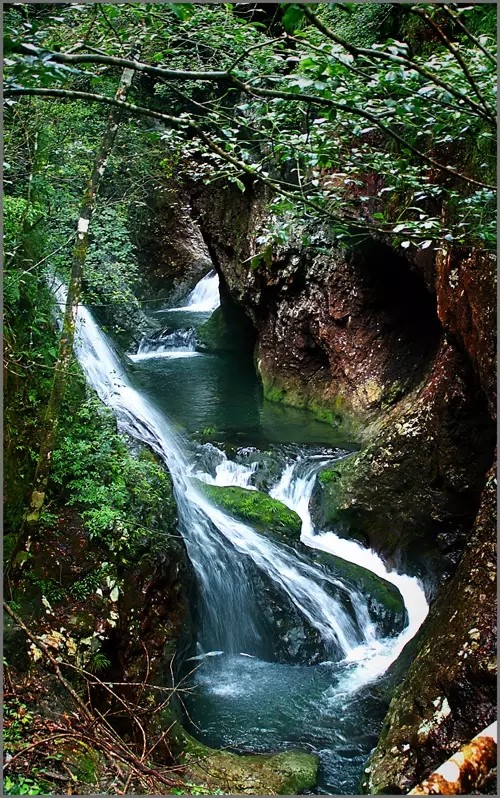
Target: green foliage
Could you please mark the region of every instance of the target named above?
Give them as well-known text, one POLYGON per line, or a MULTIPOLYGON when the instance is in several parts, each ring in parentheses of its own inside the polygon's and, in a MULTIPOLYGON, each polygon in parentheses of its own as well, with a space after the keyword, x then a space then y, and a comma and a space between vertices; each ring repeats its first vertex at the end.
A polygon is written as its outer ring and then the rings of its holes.
MULTIPOLYGON (((57 495, 68 505, 78 509, 91 538, 103 543, 118 561, 130 562, 148 539, 171 524, 175 513, 169 476, 154 458, 145 453, 136 458, 130 454, 122 437, 116 430, 116 423, 111 413, 93 396, 77 406, 72 406, 69 415, 72 424, 63 427, 53 458, 51 478, 51 493, 57 495)), ((91 590, 94 577, 88 582, 83 582, 72 588, 84 596, 86 590, 91 590)), ((75 403, 70 396, 69 404, 75 403)))
POLYGON ((194 783, 186 780, 185 784, 185 788, 172 788, 171 793, 175 795, 182 795, 186 794, 195 795, 221 795, 226 794, 218 788, 210 788, 205 785, 194 783))
POLYGON ((14 775, 12 777, 8 775, 4 777, 3 784, 4 794, 9 795, 44 795, 51 794, 45 784, 32 778, 26 776, 14 775))
POLYGON ((4 750, 7 754, 14 752, 24 745, 26 741, 26 737, 34 717, 32 712, 28 709, 27 704, 15 700, 6 701, 3 708, 4 724, 3 736, 4 750))
POLYGON ((298 5, 290 4, 285 11, 283 15, 283 25, 287 33, 293 34, 301 25, 304 18, 304 14, 302 8, 298 5))
POLYGON ((93 570, 80 579, 79 579, 72 584, 69 591, 73 597, 81 601, 83 601, 96 592, 100 587, 105 576, 112 572, 108 563, 107 563, 102 565, 98 568, 93 570))
POLYGON ((111 662, 107 656, 101 651, 97 651, 91 655, 90 661, 88 666, 90 671, 97 674, 98 673, 104 671, 111 666, 111 662))
MULTIPOLYGON (((32 739, 32 728, 35 717, 33 713, 24 702, 20 701, 16 698, 10 698, 5 700, 3 708, 3 747, 4 753, 13 756, 31 743, 32 739)), ((48 794, 49 790, 46 784, 39 780, 36 771, 27 776, 18 774, 6 775, 3 781, 4 794, 21 795, 37 795, 48 794)))
MULTIPOLYGON (((404 248, 448 247, 455 244, 492 249, 495 235, 492 191, 442 171, 425 158, 484 183, 494 183, 495 164, 493 114, 496 84, 495 67, 481 47, 494 54, 494 12, 477 4, 455 12, 482 43, 479 48, 434 4, 415 5, 341 3, 315 5, 313 10, 333 34, 331 38, 306 18, 302 4, 289 4, 283 9, 281 25, 296 41, 272 40, 262 24, 247 20, 233 4, 185 4, 102 6, 93 11, 80 5, 64 9, 56 25, 49 11, 35 24, 14 10, 6 16, 6 32, 12 44, 6 79, 25 85, 57 85, 62 78, 47 51, 64 49, 84 39, 88 45, 112 55, 125 55, 133 37, 140 43, 142 60, 180 70, 232 70, 235 77, 252 86, 252 92, 187 75, 175 81, 152 80, 148 90, 141 89, 141 103, 178 115, 181 121, 196 120, 211 137, 220 152, 193 139, 188 127, 165 130, 160 158, 170 176, 178 163, 208 181, 227 177, 242 190, 250 183, 241 181, 242 174, 259 176, 274 185, 282 195, 276 208, 275 243, 290 243, 281 221, 302 223, 324 217, 337 241, 373 230, 392 236, 404 248), (36 55, 19 54, 14 45, 20 42, 44 46, 36 55), (440 25, 456 50, 452 53, 431 27, 440 25), (369 48, 369 53, 353 53, 352 46, 369 48), (339 35, 347 40, 347 47, 333 40, 339 35), (429 16, 428 23, 414 12, 429 16)), ((110 76, 87 67, 78 74, 68 71, 65 86, 110 93, 110 76)), ((303 244, 310 246, 306 229, 303 244)))
POLYGON ((46 597, 50 603, 54 603, 60 601, 66 597, 66 591, 61 584, 54 579, 45 579, 30 571, 27 571, 27 577, 31 583, 38 587, 42 595, 46 597))
POLYGON ((381 39, 390 35, 394 26, 398 23, 398 10, 392 5, 373 3, 332 3, 324 13, 324 17, 328 24, 339 36, 360 47, 369 47, 381 39))
POLYGON ((116 334, 128 329, 122 320, 127 318, 130 313, 140 311, 139 304, 134 292, 139 283, 138 271, 127 227, 127 211, 123 205, 101 205, 96 211, 92 225, 91 240, 85 264, 84 287, 84 302, 91 306, 96 305, 111 312, 101 314, 112 321, 112 331, 116 334))

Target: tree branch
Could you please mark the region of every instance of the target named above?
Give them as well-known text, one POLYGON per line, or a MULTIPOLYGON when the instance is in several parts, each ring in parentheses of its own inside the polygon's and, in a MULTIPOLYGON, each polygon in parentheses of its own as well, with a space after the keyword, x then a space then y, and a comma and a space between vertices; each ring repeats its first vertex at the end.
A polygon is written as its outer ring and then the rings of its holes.
MULTIPOLYGON (((258 172, 242 162, 236 160, 215 144, 198 125, 191 121, 182 119, 130 103, 120 102, 101 94, 61 89, 5 88, 4 97, 19 96, 23 95, 69 99, 78 99, 120 106, 132 113, 148 116, 168 123, 177 129, 190 128, 212 149, 226 160, 265 182, 258 172)), ((296 102, 301 101, 326 106, 367 119, 419 158, 433 167, 454 177, 479 187, 495 191, 497 187, 469 177, 450 167, 444 165, 420 151, 383 123, 373 114, 362 109, 328 99, 300 93, 294 93, 265 89, 256 89, 233 77, 233 84, 246 93, 258 97, 272 97, 296 102)))
MULTIPOLYGON (((158 66, 154 67, 138 60, 132 60, 118 57, 86 53, 82 54, 51 52, 50 60, 56 63, 69 64, 90 63, 116 66, 122 69, 132 69, 138 72, 159 76, 169 80, 176 79, 209 81, 228 80, 228 73, 224 71, 204 71, 172 70, 158 66)), ((15 44, 12 48, 13 52, 34 56, 38 56, 43 52, 47 52, 33 45, 15 44)))
POLYGON ((28 629, 22 620, 11 608, 4 600, 3 607, 4 611, 8 614, 23 631, 30 641, 45 654, 51 665, 58 680, 73 699, 81 711, 87 719, 92 722, 94 719, 92 714, 63 675, 61 671, 58 663, 51 653, 46 645, 28 629))
POLYGON ((482 93, 457 47, 450 41, 444 32, 436 22, 427 14, 423 8, 417 7, 412 7, 410 11, 424 20, 439 37, 450 52, 452 53, 486 112, 494 123, 495 121, 495 111, 491 107, 482 93))
POLYGON ((375 59, 384 60, 411 68, 417 72, 428 80, 446 91, 457 99, 466 103, 469 107, 473 108, 476 113, 491 124, 496 126, 496 122, 484 111, 482 107, 466 95, 463 95, 448 83, 442 80, 431 72, 414 61, 414 60, 379 50, 356 47, 339 36, 321 22, 315 14, 304 3, 303 10, 305 15, 317 29, 330 39, 340 45, 353 56, 366 56, 375 59))
POLYGON ((451 9, 445 4, 443 4, 440 9, 447 14, 469 39, 471 41, 477 46, 496 68, 498 64, 497 58, 482 45, 480 41, 475 37, 461 21, 458 14, 453 13, 451 9))

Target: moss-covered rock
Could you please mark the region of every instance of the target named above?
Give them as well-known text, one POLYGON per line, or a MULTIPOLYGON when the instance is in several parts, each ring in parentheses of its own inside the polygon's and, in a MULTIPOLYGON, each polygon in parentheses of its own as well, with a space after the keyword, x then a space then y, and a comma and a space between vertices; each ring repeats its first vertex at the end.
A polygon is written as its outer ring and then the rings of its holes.
POLYGON ((221 487, 197 481, 197 485, 209 499, 233 516, 251 524, 259 531, 276 537, 286 542, 292 542, 299 539, 301 530, 301 520, 298 514, 279 501, 259 491, 235 486, 221 487))
POLYGON ((267 372, 267 365, 261 358, 257 358, 257 369, 262 382, 264 396, 267 401, 285 406, 307 410, 319 421, 323 422, 336 430, 340 437, 351 443, 361 441, 366 437, 366 433, 370 420, 369 414, 357 411, 346 402, 340 392, 333 397, 323 397, 324 385, 320 388, 312 382, 305 385, 299 376, 288 375, 284 379, 279 373, 267 372))
POLYGON ((326 552, 308 550, 310 557, 315 564, 323 568, 329 575, 360 592, 367 600, 370 617, 379 627, 382 635, 394 635, 402 631, 407 621, 407 615, 403 599, 399 590, 389 582, 363 567, 326 552))
POLYGON ((199 742, 175 722, 170 734, 173 747, 177 749, 180 762, 185 766, 188 774, 201 786, 205 785, 209 791, 219 788, 230 794, 260 794, 265 795, 280 794, 295 795, 314 787, 317 779, 318 759, 316 755, 294 750, 271 754, 249 754, 242 755, 210 748, 199 742))

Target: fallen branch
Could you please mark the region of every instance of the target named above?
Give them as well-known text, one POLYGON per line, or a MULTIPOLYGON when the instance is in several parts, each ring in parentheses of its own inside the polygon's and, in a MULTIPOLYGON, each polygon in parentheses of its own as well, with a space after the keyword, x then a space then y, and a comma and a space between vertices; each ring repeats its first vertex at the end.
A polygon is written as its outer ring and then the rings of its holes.
POLYGON ((496 766, 497 756, 497 726, 496 721, 481 732, 452 756, 423 782, 408 793, 410 795, 440 795, 472 794, 480 789, 482 784, 496 766))

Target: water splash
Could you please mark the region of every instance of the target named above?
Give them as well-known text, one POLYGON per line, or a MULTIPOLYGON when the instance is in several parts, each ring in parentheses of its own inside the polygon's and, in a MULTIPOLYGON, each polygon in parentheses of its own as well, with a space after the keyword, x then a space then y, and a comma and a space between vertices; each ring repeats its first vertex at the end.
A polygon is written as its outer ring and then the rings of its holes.
POLYGON ((140 342, 137 353, 128 356, 133 361, 141 361, 147 359, 153 359, 162 357, 174 359, 185 357, 192 357, 201 354, 196 351, 196 333, 194 328, 190 327, 172 331, 168 329, 157 331, 151 335, 147 336, 140 342))
POLYGON ((350 651, 345 658, 345 662, 356 666, 348 670, 334 692, 337 697, 342 692, 350 692, 382 675, 397 658, 406 644, 413 638, 427 616, 429 609, 422 583, 416 578, 389 570, 378 555, 355 541, 341 538, 333 532, 315 532, 309 508, 310 500, 319 469, 331 462, 331 458, 299 458, 294 462, 288 464, 276 486, 269 493, 297 512, 302 519, 301 541, 309 547, 323 551, 365 568, 395 586, 401 594, 407 613, 408 621, 404 630, 396 638, 382 638, 366 635, 368 639, 350 651))
POLYGON ((254 462, 249 465, 234 462, 228 459, 224 452, 218 452, 223 459, 215 468, 215 477, 205 471, 198 470, 193 473, 195 477, 208 484, 219 486, 233 486, 242 487, 252 490, 256 490, 255 486, 251 485, 250 482, 258 467, 258 463, 254 462))

